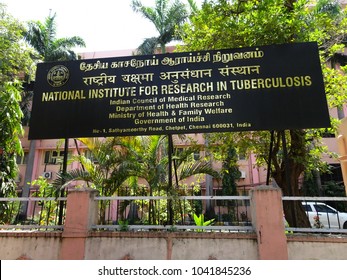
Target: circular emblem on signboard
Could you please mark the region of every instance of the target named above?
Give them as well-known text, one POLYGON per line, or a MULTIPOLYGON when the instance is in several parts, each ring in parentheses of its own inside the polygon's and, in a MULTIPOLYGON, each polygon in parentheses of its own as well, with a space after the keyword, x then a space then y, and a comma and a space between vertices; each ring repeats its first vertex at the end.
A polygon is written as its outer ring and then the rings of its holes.
POLYGON ((53 67, 48 71, 47 78, 47 80, 50 85, 54 87, 59 87, 65 85, 69 78, 69 72, 68 68, 62 65, 58 65, 53 67))

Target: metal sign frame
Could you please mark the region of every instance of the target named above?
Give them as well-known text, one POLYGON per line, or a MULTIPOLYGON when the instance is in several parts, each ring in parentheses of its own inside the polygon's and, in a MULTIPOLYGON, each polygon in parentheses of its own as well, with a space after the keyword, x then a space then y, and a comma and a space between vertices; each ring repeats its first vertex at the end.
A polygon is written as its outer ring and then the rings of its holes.
POLYGON ((29 139, 45 139, 162 134, 173 134, 238 131, 275 130, 330 127, 330 122, 317 44, 312 42, 231 49, 182 53, 160 54, 148 56, 135 56, 59 62, 38 64, 29 134, 29 139))

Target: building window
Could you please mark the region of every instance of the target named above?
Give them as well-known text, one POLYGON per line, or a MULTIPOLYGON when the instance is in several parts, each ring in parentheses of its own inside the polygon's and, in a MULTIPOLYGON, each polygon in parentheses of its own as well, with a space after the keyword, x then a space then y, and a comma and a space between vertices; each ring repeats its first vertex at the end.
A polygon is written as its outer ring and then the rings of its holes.
POLYGON ((194 160, 200 160, 200 151, 195 151, 193 154, 194 160))
POLYGON ((247 158, 247 154, 245 149, 241 148, 239 149, 237 149, 237 156, 238 160, 246 160, 247 158))
POLYGON ((47 151, 45 152, 44 163, 47 164, 61 164, 63 163, 64 155, 64 151, 47 151))
POLYGON ((17 156, 16 160, 17 164, 27 164, 28 160, 28 154, 29 154, 28 152, 24 152, 24 155, 17 155, 17 156))

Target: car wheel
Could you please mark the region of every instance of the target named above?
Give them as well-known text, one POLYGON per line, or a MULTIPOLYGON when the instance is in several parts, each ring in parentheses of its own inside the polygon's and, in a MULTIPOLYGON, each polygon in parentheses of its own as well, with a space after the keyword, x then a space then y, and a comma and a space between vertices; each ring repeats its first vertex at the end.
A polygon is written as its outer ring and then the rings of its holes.
POLYGON ((347 220, 343 225, 343 229, 347 229, 347 220))

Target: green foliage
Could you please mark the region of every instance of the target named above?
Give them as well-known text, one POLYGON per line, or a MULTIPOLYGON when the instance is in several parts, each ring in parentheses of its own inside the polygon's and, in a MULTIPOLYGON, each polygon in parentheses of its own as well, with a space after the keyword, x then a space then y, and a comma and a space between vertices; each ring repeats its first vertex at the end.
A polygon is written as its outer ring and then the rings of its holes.
POLYGON ((283 1, 277 0, 253 1, 231 1, 222 0, 218 1, 207 1, 199 13, 195 13, 190 22, 186 23, 181 35, 185 44, 178 49, 185 51, 208 49, 216 49, 297 42, 317 41, 320 46, 322 61, 322 66, 325 78, 328 101, 332 108, 347 102, 346 85, 346 78, 344 71, 334 70, 326 62, 331 59, 334 54, 341 51, 347 31, 347 24, 346 11, 341 9, 336 1, 322 0, 317 2, 316 8, 308 9, 308 1, 303 0, 295 1, 288 1, 289 5, 284 5, 283 1))
MULTIPOLYGON (((98 190, 101 196, 124 195, 133 195, 168 196, 172 197, 173 222, 178 223, 184 220, 184 216, 192 210, 192 205, 187 201, 183 202, 175 198, 179 195, 185 195, 188 191, 188 187, 183 181, 190 176, 198 176, 205 173, 215 176, 219 176, 204 159, 194 160, 193 152, 200 148, 194 145, 180 152, 176 150, 173 157, 177 171, 178 182, 174 188, 168 188, 168 148, 166 136, 145 136, 141 137, 112 137, 102 140, 95 138, 82 138, 78 139, 87 146, 92 156, 93 161, 83 154, 75 156, 70 161, 77 161, 81 164, 81 168, 68 171, 65 175, 59 174, 58 179, 52 182, 57 189, 77 181, 86 181, 89 186, 98 190), (139 177, 148 183, 148 189, 139 184, 139 177)), ((161 200, 135 201, 132 205, 129 200, 121 203, 121 216, 127 207, 133 210, 134 214, 137 210, 143 213, 142 220, 152 224, 168 224, 167 212, 168 206, 166 199, 161 200)), ((105 222, 104 213, 108 206, 108 201, 100 201, 101 222, 105 222)), ((122 220, 126 219, 133 224, 138 218, 135 214, 132 218, 122 216, 122 220)))
POLYGON ((120 226, 120 231, 128 231, 129 229, 129 221, 127 220, 119 220, 118 222, 120 226))
MULTIPOLYGON (((303 195, 308 196, 320 196, 319 189, 321 187, 321 195, 328 197, 346 197, 344 186, 342 182, 328 181, 324 181, 320 182, 321 186, 319 187, 313 172, 306 172, 304 178, 302 189, 303 195)), ((346 212, 347 208, 346 203, 342 202, 334 201, 330 201, 329 205, 342 212, 346 212)), ((332 173, 328 168, 325 173, 332 173)))
POLYGON ((20 73, 25 74, 30 67, 31 63, 29 55, 21 41, 24 28, 19 22, 6 13, 5 6, 0 3, 0 196, 12 196, 16 195, 15 191, 16 185, 14 181, 17 175, 18 170, 16 162, 16 156, 22 154, 22 150, 20 138, 23 134, 23 130, 21 124, 21 120, 23 115, 19 105, 21 98, 21 94, 22 87, 21 82, 17 79, 20 73))
MULTIPOLYGON (((140 13, 145 18, 152 22, 159 34, 159 36, 150 38, 146 38, 142 44, 138 47, 137 52, 139 54, 153 54, 159 45, 161 48, 161 52, 165 54, 165 45, 178 38, 175 32, 176 31, 176 27, 181 25, 188 18, 188 13, 185 5, 178 0, 171 1, 167 0, 155 0, 155 7, 147 7, 142 4, 140 0, 132 0, 132 7, 134 11, 140 13)), ((195 4, 191 1, 190 1, 191 5, 195 4)), ((191 7, 194 9, 194 6, 191 7)))
POLYGON ((129 177, 136 174, 137 164, 135 160, 131 146, 131 142, 130 138, 124 137, 112 137, 103 139, 93 138, 78 138, 85 145, 86 145, 90 153, 92 159, 88 158, 84 153, 71 158, 71 162, 76 161, 81 164, 81 168, 68 171, 65 175, 59 174, 58 179, 52 183, 57 187, 64 187, 76 181, 85 181, 89 186, 98 190, 101 196, 112 196, 129 177))
POLYGON ((39 189, 34 193, 35 197, 58 197, 60 192, 51 184, 46 179, 41 176, 39 176, 39 178, 31 182, 31 185, 34 187, 39 187, 39 189))
POLYGON ((27 30, 24 35, 25 39, 34 49, 37 53, 37 59, 47 62, 49 61, 72 60, 76 60, 77 56, 73 50, 72 52, 72 48, 77 47, 85 47, 85 42, 81 37, 77 36, 70 37, 66 38, 56 38, 57 28, 55 20, 56 14, 48 16, 43 23, 39 21, 32 21, 28 22, 28 26, 27 30))
POLYGON ((174 223, 184 220, 184 215, 189 212, 186 210, 198 205, 191 205, 187 202, 182 202, 174 198, 180 195, 186 195, 189 189, 185 182, 188 177, 195 176, 197 181, 202 174, 209 174, 215 177, 219 177, 218 173, 212 169, 210 162, 203 158, 196 160, 194 159, 193 152, 200 151, 200 147, 195 145, 187 139, 188 143, 192 144, 189 148, 179 149, 174 149, 172 158, 173 160, 172 172, 173 176, 172 181, 174 182, 173 186, 169 186, 168 167, 169 160, 168 153, 168 141, 167 136, 146 136, 141 138, 141 148, 138 152, 138 157, 141 162, 141 171, 138 176, 145 179, 149 186, 149 196, 156 194, 161 193, 172 197, 172 204, 168 206, 166 201, 150 201, 149 208, 149 223, 168 223, 167 211, 167 207, 171 207, 173 214, 172 219, 174 223))
MULTIPOLYGON (((211 49, 233 48, 284 43, 316 41, 319 45, 328 102, 331 108, 338 107, 347 102, 347 80, 344 66, 339 70, 331 69, 331 61, 335 61, 333 56, 336 52, 340 51, 347 34, 347 24, 346 11, 336 7, 336 1, 323 0, 318 2, 316 8, 308 9, 308 1, 302 0, 285 2, 278 0, 252 1, 232 1, 221 0, 217 1, 205 1, 201 10, 194 14, 184 26, 181 35, 185 44, 178 47, 179 51, 193 51, 211 49)), ((216 135, 210 135, 210 141, 221 150, 220 154, 225 153, 230 145, 234 146, 243 151, 256 153, 257 164, 262 165, 267 163, 270 133, 266 132, 243 132, 234 134, 222 133, 216 135)), ((310 151, 306 153, 294 151, 294 147, 300 146, 291 144, 292 139, 299 139, 299 133, 287 133, 287 138, 290 156, 297 162, 309 169, 316 168, 326 168, 320 161, 320 154, 328 152, 321 144, 322 130, 307 130, 303 136, 306 140, 301 143, 301 150, 310 151)), ((273 168, 282 167, 282 154, 279 148, 275 159, 273 168)), ((330 133, 335 133, 336 125, 330 129, 330 133)))
MULTIPOLYGON (((40 225, 56 225, 58 219, 57 215, 59 206, 59 200, 49 200, 51 201, 46 201, 38 202, 41 208, 38 214, 33 218, 34 222, 40 225)), ((58 198, 60 193, 57 189, 44 178, 40 175, 39 178, 31 182, 31 186, 38 186, 39 188, 33 195, 34 197, 51 198, 53 197, 58 198)))
MULTIPOLYGON (((32 21, 27 24, 26 29, 22 30, 22 39, 33 48, 29 52, 25 52, 37 62, 43 62, 65 60, 74 60, 78 58, 72 48, 79 46, 85 46, 83 39, 77 36, 66 38, 56 38, 56 30, 55 13, 53 16, 49 15, 43 24, 39 21, 32 21)), ((25 114, 23 118, 23 123, 27 125, 30 118, 29 110, 31 107, 33 93, 29 91, 22 91, 23 101, 21 105, 25 114)), ((35 154, 35 140, 31 140, 28 158, 28 165, 34 164, 35 154)), ((31 180, 32 175, 28 167, 23 181, 28 182, 31 180)), ((25 197, 29 197, 29 188, 24 187, 21 194, 25 197)), ((21 216, 26 217, 26 207, 21 208, 21 216)), ((26 77, 26 81, 28 82, 32 79, 26 77)))
POLYGON ((15 214, 18 213, 18 212, 20 208, 20 202, 18 201, 13 201, 9 202, 0 202, 0 224, 12 224, 16 223, 16 218, 15 214))
MULTIPOLYGON (((207 226, 211 225, 214 221, 216 219, 212 219, 205 221, 204 219, 204 215, 202 214, 201 213, 198 217, 194 212, 193 218, 194 216, 194 221, 196 226, 207 226)), ((199 229, 196 231, 200 232, 204 231, 203 229, 199 229)))
POLYGON ((18 74, 27 74, 32 64, 30 57, 30 51, 24 46, 22 42, 23 34, 25 30, 23 25, 6 12, 6 7, 0 3, 0 71, 0 82, 1 86, 4 82, 14 82, 17 77, 18 79, 18 74))
MULTIPOLYGON (((322 68, 325 81, 328 104, 330 108, 341 107, 347 100, 347 86, 344 67, 339 70, 331 70, 338 61, 338 54, 343 49, 347 32, 347 22, 346 11, 337 7, 338 3, 334 0, 319 0, 316 8, 309 8, 309 1, 303 0, 296 1, 292 0, 285 1, 279 0, 249 1, 237 0, 233 1, 223 0, 206 0, 203 5, 201 10, 193 14, 181 30, 182 46, 178 47, 178 51, 193 51, 256 46, 289 43, 317 41, 319 48, 322 68)), ((312 130, 289 130, 284 133, 287 141, 288 161, 284 161, 282 145, 282 132, 275 131, 272 151, 271 166, 272 176, 282 189, 284 195, 299 195, 298 179, 305 171, 326 168, 326 164, 322 163, 321 154, 327 151, 322 144, 322 130, 316 129, 312 130), (286 180, 285 169, 290 172, 291 188, 286 180)), ((224 133, 210 136, 210 141, 220 149, 226 151, 228 146, 234 146, 246 152, 255 154, 257 163, 263 166, 268 164, 270 141, 270 133, 265 131, 258 132, 224 133)), ((289 211, 289 207, 284 206, 288 221, 292 224, 295 216, 289 211)), ((308 226, 308 221, 306 217, 298 220, 304 224, 299 226, 308 226)), ((296 216, 303 217, 305 212, 299 211, 296 216)), ((335 133, 335 125, 328 132, 335 133)))
POLYGON ((14 180, 18 171, 16 161, 16 155, 22 155, 22 149, 20 139, 23 133, 21 122, 22 113, 19 106, 20 97, 20 93, 18 88, 19 84, 15 84, 7 82, 0 86, 0 159, 0 196, 7 196, 14 195, 16 186, 14 180))
MULTIPOLYGON (((346 196, 344 186, 340 181, 340 184, 334 181, 326 181, 323 186, 325 195, 327 196, 334 197, 344 197, 346 196)), ((347 210, 340 210, 345 212, 347 210)), ((347 209, 347 206, 343 208, 347 209)), ((344 204, 343 202, 342 205, 344 204)))
POLYGON ((331 1, 332 0, 322 0, 318 1, 315 7, 315 10, 319 13, 325 13, 331 17, 335 17, 336 16, 341 12, 341 8, 339 4, 339 1, 335 0, 331 1))
POLYGON ((301 40, 305 40, 306 33, 301 32, 306 28, 308 23, 302 20, 304 5, 304 1, 296 1, 293 5, 292 12, 288 14, 288 7, 278 0, 252 1, 231 1, 222 0, 218 1, 206 1, 200 12, 195 14, 190 20, 191 24, 186 24, 181 35, 185 44, 184 49, 195 50, 228 48, 292 42, 299 39, 292 34, 303 37, 301 40))
MULTIPOLYGON (((124 186, 125 182, 132 176, 136 176, 138 171, 138 162, 133 150, 134 140, 129 137, 110 137, 105 139, 93 138, 78 138, 88 149, 91 155, 92 160, 84 154, 82 154, 72 157, 71 161, 75 161, 79 162, 81 166, 80 168, 67 171, 66 174, 58 174, 57 180, 54 180, 53 185, 58 189, 63 188, 74 182, 82 181, 86 182, 88 186, 97 190, 101 196, 112 196, 124 186)), ((108 201, 100 201, 100 218, 102 222, 105 222, 105 212, 108 206, 108 201)))
POLYGON ((229 146, 229 148, 224 160, 223 159, 222 166, 222 185, 223 195, 236 195, 237 193, 237 189, 236 180, 240 178, 240 172, 238 168, 238 164, 237 163, 238 159, 235 148, 231 146, 229 146))
MULTIPOLYGON (((322 68, 325 82, 325 90, 327 95, 327 99, 328 103, 331 108, 337 107, 341 107, 342 105, 347 103, 347 74, 346 69, 347 71, 347 66, 344 66, 339 69, 334 69, 330 67, 326 66, 322 68)), ((337 127, 332 127, 335 128, 337 127)))

